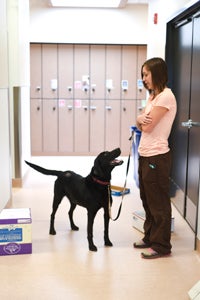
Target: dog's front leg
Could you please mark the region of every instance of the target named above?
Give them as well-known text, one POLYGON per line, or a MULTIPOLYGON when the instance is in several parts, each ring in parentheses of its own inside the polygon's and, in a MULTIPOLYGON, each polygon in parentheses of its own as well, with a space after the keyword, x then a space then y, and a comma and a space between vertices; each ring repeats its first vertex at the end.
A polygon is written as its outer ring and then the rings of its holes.
POLYGON ((105 246, 113 246, 113 245, 110 240, 109 237, 109 221, 110 221, 108 209, 106 208, 104 208, 104 238, 105 246))
POLYGON ((93 212, 88 210, 88 216, 87 231, 87 235, 89 247, 90 252, 91 251, 97 251, 97 247, 94 245, 93 240, 93 229, 94 219, 96 215, 97 212, 93 212))

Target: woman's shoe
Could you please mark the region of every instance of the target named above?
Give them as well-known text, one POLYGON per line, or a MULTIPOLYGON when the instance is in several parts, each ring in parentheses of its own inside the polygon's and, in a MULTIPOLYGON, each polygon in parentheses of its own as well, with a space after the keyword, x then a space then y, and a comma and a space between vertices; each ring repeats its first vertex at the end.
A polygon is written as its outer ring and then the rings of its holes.
POLYGON ((172 253, 170 252, 166 254, 159 253, 154 250, 151 248, 150 248, 145 252, 141 253, 141 257, 147 259, 153 259, 162 257, 166 257, 170 255, 172 253))
POLYGON ((134 243, 133 246, 135 248, 142 249, 147 248, 151 247, 149 246, 151 245, 146 243, 142 240, 139 241, 134 243))

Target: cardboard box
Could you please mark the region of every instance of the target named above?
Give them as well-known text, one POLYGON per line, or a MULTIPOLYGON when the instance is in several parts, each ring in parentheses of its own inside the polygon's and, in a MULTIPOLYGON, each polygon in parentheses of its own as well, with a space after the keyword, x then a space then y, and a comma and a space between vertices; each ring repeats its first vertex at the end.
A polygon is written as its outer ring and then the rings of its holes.
POLYGON ((18 209, 3 209, 0 215, 0 255, 9 255, 28 254, 32 253, 32 229, 31 225, 32 221, 31 217, 31 213, 29 208, 20 208, 18 209))
POLYGON ((123 189, 125 188, 123 187, 115 186, 111 185, 111 194, 114 196, 120 196, 130 193, 130 189, 128 188, 123 189))
POLYGON ((188 292, 188 294, 191 300, 199 300, 200 298, 200 281, 198 281, 188 292))
MULTIPOLYGON (((134 211, 133 214, 133 227, 137 229, 143 233, 144 232, 143 227, 145 219, 145 214, 144 210, 140 210, 142 211, 134 211)), ((172 217, 171 222, 171 232, 174 232, 174 217, 172 217)))

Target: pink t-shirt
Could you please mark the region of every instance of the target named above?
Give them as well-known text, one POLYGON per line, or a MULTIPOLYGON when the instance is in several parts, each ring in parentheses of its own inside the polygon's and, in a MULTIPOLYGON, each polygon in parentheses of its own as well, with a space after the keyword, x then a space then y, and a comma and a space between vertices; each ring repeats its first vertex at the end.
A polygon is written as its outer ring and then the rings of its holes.
POLYGON ((149 97, 147 104, 145 108, 145 112, 148 113, 156 106, 164 107, 168 110, 159 122, 153 129, 151 132, 142 132, 140 141, 138 149, 139 155, 147 157, 167 153, 169 150, 168 140, 171 129, 176 113, 177 108, 175 97, 170 88, 166 88, 152 100, 149 97))

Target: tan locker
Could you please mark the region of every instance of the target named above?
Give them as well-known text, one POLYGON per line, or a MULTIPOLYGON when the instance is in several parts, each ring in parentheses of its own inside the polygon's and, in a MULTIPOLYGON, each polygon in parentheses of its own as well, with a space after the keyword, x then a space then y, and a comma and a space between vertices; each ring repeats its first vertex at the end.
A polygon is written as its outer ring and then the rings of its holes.
POLYGON ((109 149, 120 146, 123 152, 128 152, 129 148, 127 140, 127 135, 129 135, 129 127, 135 124, 136 109, 134 105, 141 106, 141 100, 146 98, 146 90, 138 91, 137 80, 141 78, 140 73, 141 66, 146 58, 146 46, 92 45, 77 45, 33 44, 31 47, 31 77, 32 97, 39 98, 39 94, 44 101, 42 115, 41 111, 37 111, 37 102, 32 102, 32 121, 31 126, 32 134, 31 138, 32 144, 32 152, 41 151, 37 149, 42 149, 43 154, 75 153, 84 154, 96 154, 104 149, 109 149), (128 80, 128 92, 122 91, 122 80, 128 80), (40 82, 44 82, 42 88, 36 91, 36 87, 41 86, 40 82), (41 133, 43 131, 43 141, 41 142, 41 133), (40 121, 35 119, 40 116, 40 121), (38 140, 34 137, 40 136, 38 140), (35 74, 39 74, 35 78, 35 74), (42 69, 41 73, 38 71, 42 69), (136 92, 136 99, 134 95, 136 92))
MULTIPOLYGON (((141 68, 146 59, 146 55, 147 49, 145 45, 140 45, 142 46, 138 46, 138 57, 137 61, 138 65, 137 72, 137 80, 141 80, 141 68)), ((144 87, 142 90, 137 87, 137 99, 142 99, 140 100, 146 99, 146 90, 144 87)))
POLYGON ((105 110, 105 150, 110 150, 120 146, 120 127, 121 129, 120 122, 120 100, 108 100, 106 101, 105 110))
POLYGON ((42 80, 41 76, 42 67, 42 63, 41 58, 42 60, 41 51, 41 44, 32 44, 30 47, 30 79, 31 85, 30 90, 31 98, 41 98, 42 94, 42 80))
POLYGON ((105 82, 106 88, 106 98, 109 99, 120 99, 121 97, 121 90, 120 86, 121 80, 121 46, 109 45, 110 46, 106 46, 106 84, 105 82))
POLYGON ((73 99, 61 99, 61 97, 58 101, 58 107, 59 113, 58 124, 59 128, 58 133, 58 150, 60 153, 64 152, 68 152, 72 153, 74 149, 73 148, 74 129, 73 124, 74 116, 73 99))
POLYGON ((74 90, 73 79, 74 68, 73 61, 73 45, 60 44, 59 46, 58 44, 58 66, 59 90, 59 98, 65 98, 72 99, 74 90))
POLYGON ((32 155, 41 154, 43 149, 42 148, 43 139, 42 134, 42 100, 40 99, 31 99, 30 103, 31 123, 31 153, 32 155))
POLYGON ((90 103, 90 152, 96 154, 100 152, 104 151, 105 145, 104 146, 105 126, 105 121, 104 104, 104 100, 91 100, 90 103))
POLYGON ((105 97, 105 45, 91 45, 90 48, 90 91, 91 99, 104 99, 105 97))
POLYGON ((89 64, 89 45, 75 45, 74 48, 74 98, 77 99, 89 99, 90 90, 89 87, 90 83, 89 64))
POLYGON ((120 143, 121 147, 122 155, 128 155, 130 150, 130 143, 129 138, 131 135, 131 126, 135 125, 136 121, 136 101, 135 99, 133 100, 122 100, 121 105, 121 136, 120 143))
POLYGON ((53 153, 58 151, 58 114, 57 103, 57 99, 43 99, 43 151, 49 154, 53 153))
POLYGON ((57 45, 55 44, 43 44, 42 47, 42 72, 43 92, 43 98, 54 98, 54 99, 58 97, 58 84, 57 63, 57 45))
POLYGON ((137 91, 136 89, 137 87, 137 46, 122 46, 122 66, 121 75, 122 73, 121 82, 121 91, 122 99, 136 99, 137 91))
POLYGON ((105 144, 104 140, 105 122, 104 101, 105 97, 105 45, 91 45, 90 48, 90 153, 96 153, 104 151, 105 144))
POLYGON ((74 102, 74 119, 75 117, 74 126, 74 152, 76 153, 83 154, 87 154, 89 151, 89 115, 90 111, 89 110, 89 100, 79 99, 75 99, 74 102))

